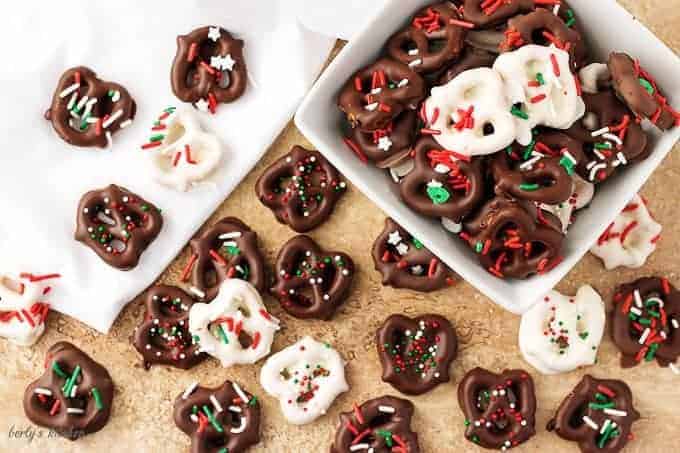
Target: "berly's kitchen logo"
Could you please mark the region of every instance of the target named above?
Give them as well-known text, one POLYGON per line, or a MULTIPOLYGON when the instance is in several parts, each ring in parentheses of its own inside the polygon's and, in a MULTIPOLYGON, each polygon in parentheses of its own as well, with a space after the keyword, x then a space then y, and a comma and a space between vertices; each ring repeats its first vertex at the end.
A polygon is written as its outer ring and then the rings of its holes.
POLYGON ((23 441, 30 443, 35 439, 51 439, 60 436, 71 438, 78 438, 85 434, 82 430, 73 430, 67 429, 63 430, 57 429, 49 429, 37 428, 31 425, 23 427, 18 427, 14 424, 10 426, 8 433, 8 438, 14 440, 23 441))

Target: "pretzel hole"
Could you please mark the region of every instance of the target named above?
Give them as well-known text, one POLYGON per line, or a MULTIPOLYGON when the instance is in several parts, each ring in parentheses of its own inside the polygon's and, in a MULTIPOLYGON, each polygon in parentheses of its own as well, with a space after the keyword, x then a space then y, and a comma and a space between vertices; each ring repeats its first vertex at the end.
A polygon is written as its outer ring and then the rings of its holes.
POLYGON ((225 89, 229 87, 231 83, 231 78, 230 71, 226 70, 225 71, 221 71, 221 74, 219 78, 218 83, 219 88, 225 89))
POLYGON ((428 53, 436 53, 441 51, 445 49, 448 45, 448 40, 446 39, 429 39, 428 42, 428 53))
POLYGON ((410 39, 404 39, 400 47, 403 52, 409 55, 413 52, 413 57, 417 55, 416 51, 418 51, 418 46, 416 42, 410 39))
POLYGON ((164 140, 164 145, 171 145, 178 141, 182 137, 186 134, 186 130, 183 124, 179 121, 175 121, 171 123, 164 140))
POLYGON ((587 414, 588 410, 588 403, 584 402, 570 414, 568 421, 569 426, 574 429, 577 429, 584 425, 583 417, 587 414))
POLYGON ((98 211, 100 212, 97 212, 96 217, 99 221, 103 223, 111 226, 115 226, 116 225, 116 221, 111 217, 106 214, 102 211, 98 211))
POLYGON ((118 239, 112 239, 109 243, 109 245, 114 251, 118 253, 122 253, 126 250, 127 246, 126 243, 118 239))
POLYGON ((185 82, 186 86, 190 88, 195 86, 198 84, 199 78, 200 77, 195 63, 192 63, 187 71, 186 76, 185 82))
POLYGON ((495 129, 494 125, 490 122, 485 122, 482 128, 482 135, 485 136, 489 136, 494 134, 495 133, 495 129))
POLYGON ((531 242, 531 250, 527 258, 530 259, 534 259, 539 257, 546 253, 548 250, 547 246, 544 243, 540 242, 535 241, 531 242))
POLYGON ((253 338, 249 334, 242 330, 239 334, 238 339, 239 343, 243 349, 248 349, 253 343, 253 338))
MULTIPOLYGON (((389 425, 393 422, 393 418, 391 414, 383 413, 381 412, 373 418, 369 422, 368 420, 368 425, 373 428, 378 428, 384 426, 389 425)), ((372 444, 370 441, 366 441, 367 443, 372 444)))
POLYGON ((216 270, 213 268, 209 268, 204 271, 203 276, 203 283, 205 287, 210 288, 217 286, 219 282, 218 276, 216 270))
POLYGON ((548 188, 553 186, 556 184, 556 180, 552 177, 548 175, 542 175, 534 177, 528 177, 524 179, 527 184, 536 184, 543 188, 548 188))
POLYGON ((531 43, 542 46, 548 46, 552 43, 544 36, 543 32, 547 32, 553 34, 548 30, 542 27, 533 30, 531 34, 531 43))
POLYGON ((279 177, 276 182, 273 192, 280 194, 285 194, 288 189, 291 185, 293 176, 292 174, 286 174, 279 177))
POLYGON ((106 96, 99 97, 97 101, 93 107, 93 116, 97 117, 102 118, 106 115, 112 113, 114 109, 114 104, 111 98, 105 95, 106 96))
POLYGON ((482 388, 478 388, 474 395, 474 399, 476 408, 481 412, 485 412, 490 405, 491 401, 491 389, 484 387, 480 387, 482 388))
MULTIPOLYGON (((202 436, 204 440, 203 449, 200 449, 200 451, 218 451, 226 446, 228 442, 227 436, 223 433, 215 433, 214 435, 206 436, 202 436)), ((234 417, 229 416, 228 424, 232 427, 236 427, 240 425, 234 425, 233 421, 234 417)), ((229 410, 218 414, 218 417, 226 412, 230 414, 229 410)))
POLYGON ((480 91, 480 87, 476 85, 473 85, 465 90, 463 94, 463 98, 468 101, 472 101, 476 99, 478 96, 480 91))
POLYGON ((292 378, 292 374, 291 373, 287 368, 284 368, 279 371, 279 376, 284 380, 289 380, 292 378))
POLYGON ((314 302, 314 292, 312 286, 306 286, 297 289, 295 293, 291 295, 290 299, 294 304, 305 308, 309 308, 313 306, 314 302))
POLYGON ((584 128, 590 131, 596 130, 600 128, 600 121, 597 115, 593 112, 586 112, 581 120, 581 123, 584 128))

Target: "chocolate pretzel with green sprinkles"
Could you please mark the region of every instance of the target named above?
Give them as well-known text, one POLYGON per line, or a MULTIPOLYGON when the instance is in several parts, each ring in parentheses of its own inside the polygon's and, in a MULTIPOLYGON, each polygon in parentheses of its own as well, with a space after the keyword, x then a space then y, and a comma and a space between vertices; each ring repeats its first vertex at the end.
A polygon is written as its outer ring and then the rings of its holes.
POLYGON ((181 281, 191 281, 189 291, 202 301, 211 301, 217 296, 221 283, 225 280, 231 278, 239 278, 247 281, 262 293, 266 288, 264 259, 257 243, 257 234, 247 225, 235 217, 228 217, 222 219, 215 224, 207 228, 201 235, 190 242, 192 254, 181 276, 181 281))
POLYGON ((194 341, 189 331, 189 311, 194 302, 192 298, 179 288, 165 285, 157 285, 147 290, 141 297, 146 307, 146 315, 140 325, 135 328, 131 342, 143 358, 144 367, 148 369, 154 364, 160 364, 167 365, 182 369, 189 369, 203 361, 207 356, 194 341))
POLYGON ((159 234, 163 224, 163 220, 159 209, 137 195, 122 187, 112 184, 105 188, 88 192, 80 200, 77 214, 75 239, 90 248, 106 263, 121 270, 129 270, 137 265, 142 254, 159 234))
POLYGON ((282 157, 267 168, 257 181, 255 189, 258 197, 262 203, 273 211, 278 222, 286 224, 296 232, 302 233, 312 230, 327 220, 333 211, 336 203, 346 191, 347 185, 341 178, 339 172, 318 151, 306 149, 297 145, 292 148, 290 153, 282 157))
POLYGON ((132 123, 136 113, 136 104, 127 89, 117 83, 105 81, 98 78, 95 72, 84 66, 69 69, 61 76, 52 100, 51 107, 45 112, 45 118, 50 121, 57 134, 66 142, 72 145, 82 147, 99 147, 103 148, 112 145, 112 135, 132 123))
POLYGON ((351 127, 367 132, 386 128, 390 122, 404 111, 417 109, 419 104, 427 95, 426 84, 422 77, 406 64, 386 58, 381 58, 373 64, 362 69, 352 75, 340 92, 338 99, 338 107, 344 112, 351 127))
POLYGON ((562 261, 561 253, 564 237, 559 219, 553 215, 529 202, 499 196, 489 201, 477 212, 465 222, 463 231, 458 235, 469 244, 477 254, 480 262, 487 271, 498 278, 509 278, 524 279, 536 274, 543 274, 550 271, 562 261))
POLYGON ((680 353, 680 293, 666 278, 656 277, 644 277, 630 283, 619 286, 614 297, 615 308, 612 312, 612 339, 622 353, 621 366, 625 368, 633 367, 643 362, 657 361, 663 367, 670 366, 673 371, 680 374, 680 364, 676 364, 680 353))
POLYGON ((586 374, 579 383, 560 405, 554 417, 547 425, 547 431, 554 431, 560 438, 577 442, 582 453, 616 453, 621 451, 634 437, 631 431, 633 423, 639 419, 640 415, 633 406, 633 396, 629 387, 625 382, 617 380, 598 379, 586 374))
POLYGON ((410 401, 392 396, 382 396, 368 401, 360 405, 353 404, 353 410, 339 414, 340 422, 336 433, 334 442, 331 446, 330 453, 343 453, 355 451, 369 451, 375 453, 420 453, 420 447, 418 441, 418 435, 412 431, 411 422, 415 406, 410 401))
POLYGON ((174 94, 182 101, 192 103, 200 110, 215 114, 218 103, 230 103, 241 97, 247 87, 247 71, 243 51, 244 44, 242 40, 236 39, 225 29, 217 26, 206 26, 197 29, 186 35, 177 36, 177 52, 171 69, 171 83, 174 94))
POLYGON ((257 397, 244 391, 239 384, 227 380, 219 388, 208 388, 200 386, 195 382, 188 386, 176 399, 174 405, 173 416, 176 426, 191 438, 191 453, 241 453, 260 441, 260 425, 261 411, 257 397))
POLYGON ((74 441, 85 435, 99 431, 105 426, 111 413, 114 389, 114 384, 107 370, 70 342, 57 342, 49 349, 45 361, 45 371, 43 375, 28 386, 24 394, 23 403, 25 414, 33 423, 50 429, 62 436, 74 441))
POLYGON ((271 289, 271 293, 279 300, 283 309, 293 316, 302 319, 316 319, 329 320, 349 295, 354 275, 354 262, 346 253, 334 251, 325 251, 306 235, 298 235, 289 240, 281 249, 277 258, 275 269, 276 273, 274 285, 271 289))
POLYGON ((499 449, 503 451, 513 448, 529 440, 535 433, 535 422, 536 400, 533 379, 525 370, 506 370, 499 374, 477 367, 467 373, 458 386, 458 401, 465 418, 465 437, 481 447, 488 449, 499 449))

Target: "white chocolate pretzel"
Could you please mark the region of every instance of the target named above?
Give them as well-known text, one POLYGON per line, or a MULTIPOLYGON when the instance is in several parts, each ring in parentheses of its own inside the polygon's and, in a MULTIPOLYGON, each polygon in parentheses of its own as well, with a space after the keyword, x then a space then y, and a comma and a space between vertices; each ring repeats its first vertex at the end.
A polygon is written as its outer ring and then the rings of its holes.
POLYGON ((38 340, 45 330, 45 323, 49 306, 44 300, 46 295, 49 291, 50 285, 49 280, 57 276, 38 277, 30 275, 16 277, 0 273, 0 337, 4 337, 17 344, 24 346, 31 346, 38 340))
POLYGON ((349 389, 344 372, 344 362, 339 353, 326 344, 316 341, 310 337, 304 337, 303 339, 268 358, 261 371, 260 382, 265 391, 279 400, 284 417, 290 422, 297 425, 310 423, 326 412, 337 396, 349 389))
POLYGON ((585 285, 580 288, 574 297, 565 296, 553 290, 544 299, 540 300, 522 316, 519 332, 519 346, 525 360, 543 374, 556 374, 570 371, 582 366, 588 366, 595 363, 598 348, 604 332, 605 318, 604 305, 600 296, 592 287, 585 285))
POLYGON ((150 165, 154 180, 160 184, 181 191, 187 191, 195 184, 205 179, 212 174, 221 162, 223 154, 222 144, 216 135, 203 131, 194 110, 183 109, 176 111, 172 106, 162 113, 152 131, 151 141, 142 147, 148 148, 150 165), (157 142, 153 140, 159 141, 159 145, 149 146, 157 142))
POLYGON ((583 92, 591 94, 597 94, 600 90, 600 86, 611 79, 611 75, 607 65, 602 63, 592 63, 580 69, 579 76, 583 92))
POLYGON ((622 266, 630 268, 638 268, 644 265, 647 259, 654 251, 663 227, 653 219, 644 201, 640 196, 636 195, 615 220, 600 237, 590 250, 596 256, 602 259, 606 269, 610 270, 622 266))
POLYGON ((279 321, 268 313, 257 290, 248 282, 238 279, 227 279, 221 284, 217 297, 209 304, 197 303, 192 306, 189 313, 189 331, 198 339, 200 350, 218 359, 225 368, 237 364, 251 364, 269 355, 275 332, 279 330, 279 321), (245 347, 242 343, 245 334, 249 339, 245 347))
POLYGON ((566 129, 585 114, 585 104, 578 92, 575 76, 571 72, 569 54, 561 49, 536 45, 526 45, 514 51, 501 54, 494 63, 493 69, 499 73, 504 81, 507 95, 515 113, 514 118, 517 129, 517 141, 523 145, 528 145, 532 140, 532 129, 539 125, 547 126, 557 129, 566 129))

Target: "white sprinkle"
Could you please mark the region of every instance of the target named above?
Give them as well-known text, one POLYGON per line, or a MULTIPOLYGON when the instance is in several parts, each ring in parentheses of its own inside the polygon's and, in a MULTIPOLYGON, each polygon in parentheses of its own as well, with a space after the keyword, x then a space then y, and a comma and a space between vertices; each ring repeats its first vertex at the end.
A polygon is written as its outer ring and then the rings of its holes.
POLYGON ((448 174, 451 170, 451 168, 442 163, 438 163, 434 168, 434 171, 441 174, 448 174))
POLYGON ((395 247, 397 252, 401 255, 404 255, 408 253, 409 249, 409 248, 408 244, 401 242, 403 243, 400 243, 395 247))
POLYGON ((639 344, 644 344, 648 337, 651 331, 650 328, 646 328, 643 333, 640 337, 638 341, 639 344))
POLYGON ((640 316, 642 315, 642 311, 639 308, 635 307, 631 307, 630 312, 634 313, 635 315, 640 316))
POLYGON ((116 90, 114 90, 111 98, 112 102, 116 102, 121 99, 120 98, 121 96, 120 91, 116 90))
POLYGON ((374 89, 369 92, 374 95, 380 94, 382 92, 382 88, 378 87, 374 89))
POLYGON ((627 412, 620 410, 608 408, 606 408, 605 410, 604 408, 604 413, 614 416, 625 417, 627 416, 627 412))
POLYGON ((242 233, 237 231, 233 232, 224 233, 218 236, 219 239, 227 239, 238 238, 242 236, 242 233))
POLYGON ((404 77, 396 86, 400 88, 406 86, 409 84, 409 80, 405 78, 404 77))
POLYGON ((112 135, 110 131, 106 131, 105 136, 107 140, 107 148, 110 148, 112 145, 112 135))
POLYGON ((79 83, 74 83, 62 91, 60 93, 58 97, 63 98, 69 95, 75 91, 79 89, 80 85, 79 83))
POLYGON ((395 413, 395 408, 390 406, 382 405, 378 406, 378 412, 389 413, 395 413))
POLYGON ((196 286, 191 286, 189 289, 189 291, 196 295, 200 298, 205 298, 205 292, 200 290, 201 289, 194 287, 196 286))
POLYGON ((194 381, 193 383, 188 386, 182 395, 182 399, 186 400, 195 390, 198 386, 199 385, 198 381, 194 381))
POLYGON ((561 6, 558 2, 553 9, 553 13, 556 17, 559 13, 560 7, 561 6))
POLYGON ((242 401, 245 404, 249 402, 249 399, 237 383, 233 382, 232 385, 234 390, 242 401))
POLYGON ((623 143, 619 137, 613 134, 607 133, 605 134, 603 134, 602 137, 606 139, 614 142, 618 145, 622 145, 623 143))
POLYGON ((601 160, 605 160, 606 159, 604 155, 598 150, 597 149, 593 149, 593 153, 601 160))
POLYGON ((422 64, 422 59, 417 59, 412 61, 407 65, 410 67, 414 67, 422 64))
POLYGON ((74 92, 71 97, 67 105, 67 110, 72 110, 73 106, 74 106, 77 99, 78 93, 74 92))
POLYGON ((413 56, 418 55, 419 53, 419 49, 415 48, 416 49, 411 49, 408 51, 408 55, 413 56))
POLYGON ((105 130, 107 128, 116 121, 119 117, 123 115, 123 110, 119 109, 110 116, 102 125, 102 126, 105 130))
POLYGON ((594 160, 590 161, 587 165, 586 167, 589 171, 594 165, 596 165, 597 162, 594 160))
POLYGON ((233 434, 239 434, 245 431, 247 423, 247 421, 246 417, 240 417, 240 426, 232 428, 230 432, 233 434))
POLYGON ((610 132, 610 131, 609 127, 605 127, 603 128, 602 128, 592 132, 591 135, 592 137, 596 137, 610 132))
POLYGON ((97 117, 90 116, 85 119, 85 121, 86 123, 91 124, 97 123, 99 120, 99 118, 97 117))
POLYGON ((208 36, 213 42, 216 42, 221 37, 221 33, 219 27, 209 27, 209 31, 208 36))
POLYGON ((571 153, 565 149, 563 153, 563 156, 567 157, 574 165, 577 164, 577 161, 571 153))
POLYGON ((126 128, 127 127, 131 124, 132 124, 132 119, 128 119, 120 123, 119 128, 122 129, 126 128))
POLYGON ((664 307, 664 303, 663 300, 658 297, 652 296, 654 297, 649 297, 646 302, 652 302, 656 303, 659 307, 660 308, 664 307))
POLYGON ((78 103, 75 108, 75 110, 79 112, 84 106, 87 102, 88 102, 89 98, 88 96, 83 96, 78 103))
POLYGON ((361 450, 368 450, 370 446, 369 444, 365 443, 361 443, 359 444, 351 445, 349 449, 350 452, 353 452, 361 450))
POLYGON ((377 108, 379 104, 376 102, 369 104, 364 107, 365 109, 366 110, 371 111, 375 111, 377 108))
POLYGON ((596 164, 598 165, 594 165, 590 170, 589 179, 590 181, 594 181, 596 175, 599 170, 602 169, 606 168, 606 164, 596 164))
POLYGON ((643 305, 642 302, 641 296, 639 290, 636 289, 633 294, 636 306, 642 308, 643 305))
POLYGON ((198 423, 198 418, 195 413, 194 415, 193 412, 191 415, 190 413, 190 418, 192 422, 197 423, 198 423))
POLYGON ((599 426, 589 417, 587 416, 583 416, 582 420, 589 426, 594 430, 599 430, 599 426))
POLYGON ((48 396, 52 396, 52 394, 51 390, 44 388, 36 388, 34 391, 34 393, 48 396))
POLYGON ((389 151, 393 144, 389 136, 384 136, 379 139, 378 144, 378 148, 384 151, 389 151))
POLYGON ((521 164, 519 167, 520 170, 530 169, 537 162, 543 157, 541 156, 536 156, 521 164))
POLYGON ((625 156, 622 152, 618 151, 617 156, 618 160, 621 164, 626 165, 628 162, 625 156))
POLYGON ((76 385, 74 385, 71 390, 70 397, 70 398, 74 398, 76 397, 77 389, 78 386, 76 385))
POLYGON ((70 414, 83 414, 84 412, 85 411, 81 408, 76 408, 70 407, 68 408, 67 409, 67 413, 70 414))
POLYGON ((231 412, 238 413, 242 413, 242 409, 240 407, 233 405, 232 405, 228 407, 228 410, 231 412))
POLYGON ((611 421, 610 419, 606 419, 602 426, 602 427, 600 430, 600 434, 603 434, 607 429, 611 423, 611 421))
POLYGON ((671 323, 673 327, 673 328, 678 329, 680 326, 679 322, 675 319, 673 319, 672 318, 671 323))
POLYGON ((223 409, 221 405, 217 399, 214 394, 210 396, 210 400, 214 407, 216 411, 216 413, 219 413, 223 411, 223 409))

